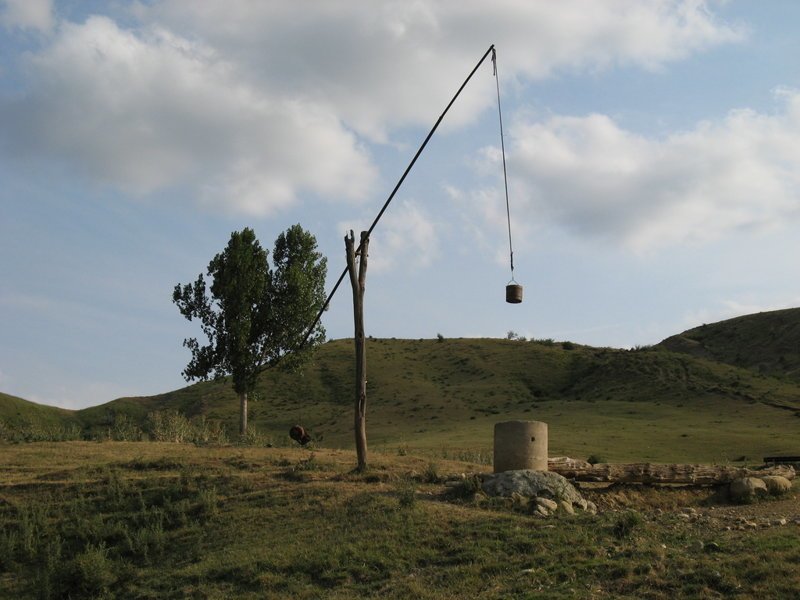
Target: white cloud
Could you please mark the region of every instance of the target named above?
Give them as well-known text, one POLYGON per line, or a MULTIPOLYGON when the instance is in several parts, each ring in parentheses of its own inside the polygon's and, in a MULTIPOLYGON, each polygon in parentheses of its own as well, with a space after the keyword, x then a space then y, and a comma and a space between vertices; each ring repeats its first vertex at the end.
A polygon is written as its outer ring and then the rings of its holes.
POLYGON ((236 66, 220 58, 213 49, 157 28, 136 32, 123 30, 106 17, 92 17, 84 25, 64 24, 52 45, 29 60, 31 87, 27 96, 3 109, 14 153, 61 158, 96 178, 137 194, 189 182, 205 205, 262 216, 293 202, 298 191, 305 190, 351 199, 363 197, 375 174, 365 152, 327 107, 306 100, 287 98, 253 87, 237 71, 236 66))
MULTIPOLYGON (((494 187, 488 187, 462 190, 453 186, 446 186, 445 190, 452 205, 450 213, 457 216, 459 220, 457 230, 467 233, 455 241, 458 250, 464 254, 472 253, 477 249, 479 254, 490 257, 495 264, 506 269, 510 267, 510 253, 508 233, 509 225, 502 178, 497 179, 498 172, 502 173, 499 163, 486 166, 501 160, 499 150, 487 148, 480 152, 483 164, 480 168, 484 175, 496 177, 494 187)), ((529 199, 510 184, 509 197, 513 246, 515 258, 527 252, 538 239, 534 232, 542 226, 541 219, 530 219, 532 212, 529 199)))
POLYGON ((0 21, 5 27, 10 28, 31 29, 46 32, 51 30, 54 24, 52 0, 0 0, 0 21))
MULTIPOLYGON (((542 78, 559 69, 601 69, 616 65, 637 65, 652 69, 713 45, 741 40, 743 31, 717 21, 703 0, 615 1, 602 2, 594 0, 510 0, 414 1, 401 0, 367 3, 338 0, 301 7, 291 0, 254 3, 247 0, 164 0, 139 11, 141 19, 164 24, 177 31, 197 34, 267 85, 279 85, 295 94, 328 103, 347 125, 372 139, 385 140, 393 127, 427 122, 449 97, 482 52, 493 43, 497 45, 501 75, 509 79, 521 77, 542 78)), ((448 117, 448 127, 470 119, 492 103, 490 76, 476 78, 448 117)))
MULTIPOLYGON (((370 238, 368 270, 374 273, 380 273, 399 268, 406 270, 414 270, 427 267, 439 256, 439 232, 443 225, 435 222, 431 213, 417 203, 408 200, 395 202, 384 215, 370 238)), ((360 230, 368 227, 365 220, 364 225, 360 227, 351 223, 340 223, 339 228, 344 231, 353 230, 358 242, 360 230)))
MULTIPOLYGON (((95 16, 80 24, 61 22, 42 48, 27 55, 26 88, 17 97, 0 100, 0 147, 18 159, 43 159, 66 164, 94 179, 140 195, 169 188, 189 188, 203 205, 216 209, 264 216, 292 204, 304 191, 339 200, 364 198, 375 181, 375 169, 358 136, 371 141, 386 142, 399 127, 429 123, 486 47, 497 43, 502 80, 545 77, 557 70, 603 69, 620 64, 654 68, 712 45, 740 40, 743 32, 717 21, 705 2, 697 0, 665 0, 643 3, 636 0, 486 1, 392 1, 366 4, 342 0, 304 5, 287 0, 259 3, 243 0, 167 0, 133 4, 132 14, 139 28, 124 29, 107 17, 95 16)), ((494 103, 489 63, 450 112, 445 127, 458 127, 494 103)), ((6 2, 6 7, 48 7, 47 3, 6 2)), ((28 21, 44 28, 46 21, 42 16, 28 21)))
POLYGON ((512 126, 508 167, 519 195, 529 202, 525 219, 554 222, 579 235, 607 237, 637 250, 686 241, 705 241, 737 229, 768 229, 800 217, 800 94, 783 91, 784 111, 767 116, 750 110, 731 111, 723 121, 699 123, 694 129, 656 140, 623 129, 608 116, 596 114, 583 117, 556 116, 543 121, 524 120, 512 126))

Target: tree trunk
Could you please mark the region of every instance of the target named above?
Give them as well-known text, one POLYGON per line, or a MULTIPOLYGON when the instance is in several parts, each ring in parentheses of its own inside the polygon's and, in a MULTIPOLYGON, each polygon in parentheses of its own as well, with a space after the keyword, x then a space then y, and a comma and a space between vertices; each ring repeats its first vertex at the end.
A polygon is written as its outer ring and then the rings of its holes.
POLYGON ((239 432, 242 437, 246 436, 247 432, 247 409, 248 411, 247 402, 248 398, 246 392, 239 394, 240 402, 240 423, 239 432))
POLYGON ((363 300, 367 267, 368 243, 369 243, 368 232, 362 231, 360 241, 360 250, 356 252, 353 231, 345 238, 345 242, 348 268, 353 295, 354 315, 354 338, 356 358, 355 398, 354 415, 354 431, 357 456, 357 470, 362 471, 367 468, 366 406, 367 399, 366 390, 366 355, 363 310, 363 300), (355 255, 359 255, 359 263, 356 267, 355 255))
POLYGON ((729 466, 692 464, 656 464, 646 463, 624 464, 592 464, 582 461, 560 458, 548 460, 548 470, 555 472, 569 479, 588 482, 613 482, 626 483, 715 485, 727 483, 740 477, 772 475, 781 475, 791 480, 796 476, 792 467, 782 465, 758 470, 729 466))

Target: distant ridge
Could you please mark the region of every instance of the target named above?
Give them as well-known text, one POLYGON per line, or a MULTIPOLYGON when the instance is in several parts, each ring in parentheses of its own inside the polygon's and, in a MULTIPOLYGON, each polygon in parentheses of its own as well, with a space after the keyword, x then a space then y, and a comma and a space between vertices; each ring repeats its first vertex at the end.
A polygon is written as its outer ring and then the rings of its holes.
POLYGON ((662 348, 743 368, 762 374, 789 378, 800 383, 800 308, 791 308, 742 316, 711 324, 699 326, 668 338, 658 345, 662 348))
POLYGON ((80 420, 75 411, 39 404, 14 396, 0 392, 0 421, 10 424, 37 423, 45 423, 51 425, 74 424, 80 424, 80 420))

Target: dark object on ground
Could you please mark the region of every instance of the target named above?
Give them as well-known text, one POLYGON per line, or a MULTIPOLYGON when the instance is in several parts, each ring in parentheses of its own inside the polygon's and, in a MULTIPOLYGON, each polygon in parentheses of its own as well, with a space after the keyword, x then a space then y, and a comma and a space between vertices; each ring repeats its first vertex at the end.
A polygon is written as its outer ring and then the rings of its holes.
POLYGON ((794 455, 796 456, 772 456, 764 457, 763 460, 764 463, 784 464, 800 464, 800 456, 794 455))
POLYGON ((300 444, 304 446, 308 444, 311 440, 310 436, 301 425, 296 425, 291 428, 289 432, 289 436, 294 440, 300 444))

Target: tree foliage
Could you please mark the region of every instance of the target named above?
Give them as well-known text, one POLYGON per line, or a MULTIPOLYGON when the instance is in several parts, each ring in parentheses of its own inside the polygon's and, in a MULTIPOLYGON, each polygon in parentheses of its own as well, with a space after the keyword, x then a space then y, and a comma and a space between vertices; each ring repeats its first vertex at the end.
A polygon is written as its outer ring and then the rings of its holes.
POLYGON ((262 248, 252 229, 246 228, 239 232, 233 232, 225 249, 210 261, 207 271, 210 286, 201 273, 193 284, 176 285, 173 292, 173 301, 188 320, 198 320, 209 343, 203 345, 195 338, 184 339, 184 345, 192 352, 192 358, 183 372, 186 381, 216 379, 231 375, 235 392, 241 396, 251 391, 262 368, 279 363, 288 367, 297 367, 326 336, 321 323, 315 327, 302 351, 297 351, 307 329, 324 302, 324 285, 328 262, 317 250, 316 238, 299 225, 294 225, 276 239, 273 255, 274 269, 269 265, 268 252, 262 248))

